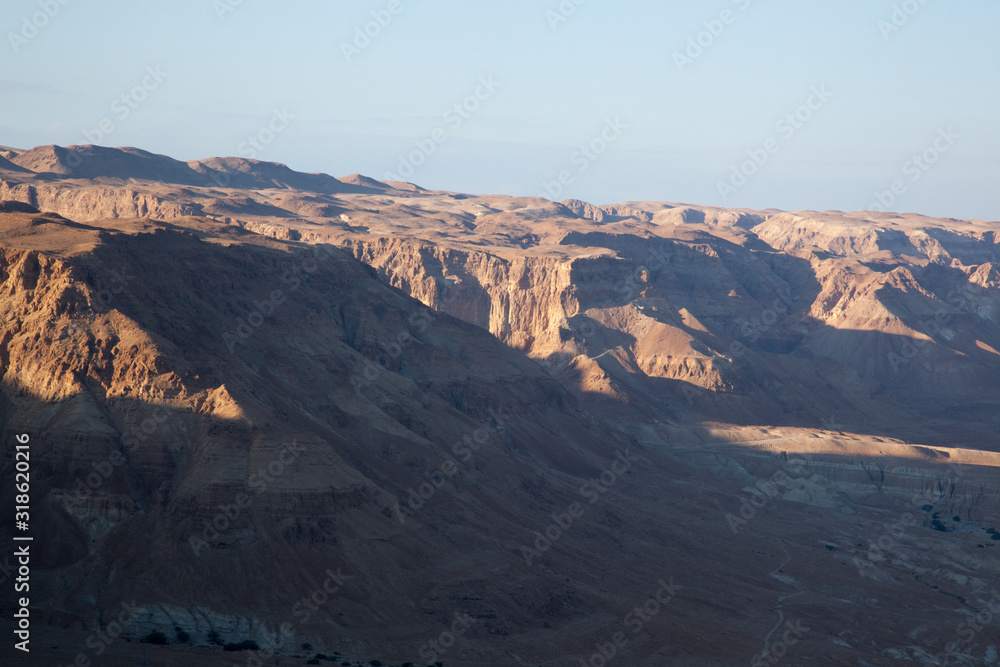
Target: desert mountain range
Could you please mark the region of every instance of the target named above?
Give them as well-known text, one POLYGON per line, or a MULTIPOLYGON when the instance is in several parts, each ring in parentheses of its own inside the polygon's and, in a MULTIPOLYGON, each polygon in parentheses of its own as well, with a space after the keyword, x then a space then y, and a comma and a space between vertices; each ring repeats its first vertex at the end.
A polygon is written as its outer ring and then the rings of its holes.
MULTIPOLYGON (((1000 222, 870 212, 744 210, 636 200, 612 205, 430 190, 408 183, 301 173, 280 164, 231 157, 184 162, 131 147, 0 148, 0 296, 6 316, 0 332, 0 490, 13 513, 14 434, 32 435, 33 610, 39 664, 72 664, 81 653, 95 664, 303 664, 318 653, 348 664, 543 665, 1000 665, 1000 222), (130 610, 115 641, 94 640, 124 609, 130 610), (251 641, 260 651, 221 651, 251 641), (143 642, 161 632, 167 645, 143 642)), ((6 623, 15 604, 7 594, 0 599, 6 623)))

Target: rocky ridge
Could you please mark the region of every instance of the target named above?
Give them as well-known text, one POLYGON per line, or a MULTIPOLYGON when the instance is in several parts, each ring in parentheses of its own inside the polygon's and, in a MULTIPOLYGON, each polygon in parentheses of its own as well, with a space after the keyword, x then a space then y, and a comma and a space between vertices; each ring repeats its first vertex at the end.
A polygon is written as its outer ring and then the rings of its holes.
MULTIPOLYGON (((590 657, 595 637, 610 636, 664 578, 683 586, 664 612, 631 639, 626 659, 635 664, 728 664, 769 651, 773 628, 794 616, 811 629, 793 649, 802 664, 892 664, 948 652, 956 664, 990 664, 1000 640, 984 631, 959 644, 961 624, 988 604, 997 573, 997 366, 1000 347, 996 223, 869 213, 745 211, 645 202, 598 207, 583 202, 461 195, 363 178, 297 174, 282 165, 227 159, 181 162, 132 149, 43 147, 6 153, 0 167, 0 210, 0 298, 9 317, 0 333, 3 437, 28 430, 36 440, 37 520, 50 536, 37 560, 38 623, 80 634, 52 658, 67 663, 127 603, 137 610, 126 637, 182 628, 195 644, 190 664, 216 664, 210 637, 289 655, 304 643, 348 658, 415 659, 458 611, 476 620, 445 664, 566 663, 567 656, 590 657), (332 579, 338 586, 316 610, 298 605, 332 579), (592 506, 583 489, 608 478, 592 506), (585 513, 559 527, 575 501, 585 513)), ((112 664, 134 664, 136 655, 119 641, 112 664)))

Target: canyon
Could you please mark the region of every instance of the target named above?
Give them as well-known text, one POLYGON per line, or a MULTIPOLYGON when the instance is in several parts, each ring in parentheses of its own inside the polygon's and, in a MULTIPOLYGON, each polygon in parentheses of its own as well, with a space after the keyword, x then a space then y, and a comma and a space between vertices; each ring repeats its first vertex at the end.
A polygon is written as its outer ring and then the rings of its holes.
MULTIPOLYGON (((0 429, 7 444, 22 432, 32 436, 33 612, 38 660, 69 665, 81 655, 97 664, 303 664, 317 652, 347 663, 478 665, 799 665, 1000 665, 1000 265, 999 222, 872 212, 745 210, 639 200, 611 205, 429 190, 414 184, 296 172, 284 165, 231 157, 185 162, 133 148, 44 146, 0 151, 0 429), (113 639, 106 632, 124 608, 128 614, 113 639), (219 650, 252 641, 259 651, 219 650), (143 642, 154 632, 167 637, 164 645, 143 642)), ((0 463, 3 506, 14 512, 14 449, 5 445, 0 463)), ((4 624, 15 602, 3 596, 4 624)))

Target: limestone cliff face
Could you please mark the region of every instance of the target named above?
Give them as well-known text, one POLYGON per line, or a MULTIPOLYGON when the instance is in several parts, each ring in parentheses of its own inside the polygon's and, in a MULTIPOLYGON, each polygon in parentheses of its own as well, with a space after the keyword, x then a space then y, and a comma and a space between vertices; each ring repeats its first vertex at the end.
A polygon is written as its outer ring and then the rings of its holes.
MULTIPOLYGON (((636 382, 644 383, 642 394, 659 393, 676 404, 679 394, 653 388, 647 380, 674 380, 694 388, 680 392, 689 407, 699 408, 702 389, 718 397, 710 409, 727 411, 730 396, 741 395, 750 412, 780 420, 780 413, 809 411, 808 404, 826 403, 828 412, 854 412, 852 419, 880 418, 871 408, 873 397, 883 391, 927 414, 975 387, 967 400, 986 408, 999 394, 1000 292, 993 286, 997 271, 992 261, 966 267, 959 259, 944 265, 939 254, 930 251, 927 264, 882 266, 887 250, 856 241, 842 252, 866 258, 822 259, 808 252, 802 257, 755 251, 755 237, 747 237, 739 244, 701 234, 674 239, 642 238, 628 234, 572 231, 562 236, 561 247, 590 249, 590 256, 518 255, 504 249, 478 251, 413 240, 349 236, 342 241, 358 259, 376 268, 383 280, 431 306, 489 330, 502 341, 554 367, 572 370, 560 376, 572 390, 611 396, 621 402, 636 382), (789 377, 789 355, 821 357, 827 366, 816 367, 836 393, 820 398, 804 398, 821 390, 796 371, 789 377)), ((982 237, 985 247, 952 239, 952 251, 983 259, 993 238, 982 237)))
POLYGON ((431 307, 485 329, 511 347, 539 354, 554 348, 553 336, 558 342, 557 328, 579 312, 572 275, 572 264, 549 258, 504 258, 491 253, 460 250, 384 238, 373 242, 351 241, 347 245, 357 259, 373 267, 386 282, 431 307))
MULTIPOLYGON (((353 238, 344 242, 358 259, 376 269, 383 280, 432 307, 489 330, 503 342, 538 359, 580 397, 603 397, 649 416, 678 416, 677 403, 700 409, 705 391, 723 397, 712 403, 712 411, 730 412, 729 395, 750 396, 751 405, 774 387, 746 377, 746 365, 764 364, 740 340, 758 348, 790 351, 802 337, 790 313, 794 298, 787 282, 767 266, 751 265, 748 259, 719 253, 713 244, 638 239, 627 235, 590 234, 585 236, 569 234, 563 242, 598 248, 590 257, 510 257, 508 253, 464 250, 384 238, 369 241, 353 238), (766 325, 759 324, 762 310, 774 316, 766 325), (718 295, 729 295, 729 303, 720 303, 718 295)), ((774 410, 759 403, 738 410, 774 410)))
POLYGON ((806 415, 815 423, 837 413, 854 422, 910 424, 926 415, 943 416, 956 409, 977 414, 968 422, 1000 425, 993 406, 1000 397, 1000 347, 997 231, 991 223, 867 213, 745 211, 645 202, 600 207, 572 199, 560 204, 531 198, 481 197, 407 189, 358 178, 338 180, 245 161, 163 162, 141 151, 127 150, 116 163, 114 149, 76 147, 81 166, 70 170, 67 151, 51 147, 19 155, 4 172, 1 195, 85 220, 141 215, 172 220, 199 210, 218 221, 281 240, 337 244, 377 271, 382 280, 429 306, 487 330, 510 347, 539 360, 579 398, 597 397, 613 413, 638 409, 641 415, 735 420, 744 423, 791 423, 788 415, 806 415), (83 167, 98 182, 74 178, 83 167))
MULTIPOLYGON (((994 223, 866 214, 758 212, 642 202, 616 206, 436 192, 357 177, 341 180, 235 159, 182 163, 132 149, 74 148, 87 160, 74 172, 68 149, 41 148, 0 163, 2 196, 42 208, 0 203, 0 435, 32 434, 33 518, 41 530, 32 581, 37 623, 79 630, 81 644, 128 603, 138 612, 126 636, 185 630, 213 665, 220 653, 208 640, 253 641, 284 659, 305 644, 355 660, 410 661, 461 612, 476 620, 447 662, 556 664, 591 657, 593 645, 671 576, 684 588, 648 633, 630 638, 628 664, 738 664, 761 650, 761 639, 793 610, 813 631, 796 646, 797 656, 828 664, 884 663, 942 650, 1000 577, 997 458, 1000 283, 994 223), (726 627, 726 641, 706 646, 704 627, 726 627), (301 605, 320 591, 326 600, 307 615, 301 605)), ((0 498, 12 498, 13 452, 0 452, 0 498)), ((963 646, 967 664, 985 664, 990 646, 963 646)))
POLYGON ((56 212, 76 221, 91 221, 113 218, 127 218, 150 217, 169 219, 200 213, 200 207, 168 201, 158 196, 125 187, 101 187, 89 189, 72 190, 57 186, 26 184, 12 184, 0 179, 0 199, 24 202, 42 210, 56 212))
MULTIPOLYGON (((913 523, 932 530, 935 517, 951 531, 969 530, 989 540, 987 529, 992 527, 1000 510, 1000 481, 987 474, 975 463, 976 455, 968 451, 923 449, 931 459, 939 462, 931 465, 926 461, 867 457, 859 452, 853 456, 831 456, 827 453, 809 453, 789 456, 785 461, 777 461, 768 453, 725 448, 725 454, 739 461, 749 473, 750 487, 758 480, 772 479, 777 471, 785 470, 789 479, 782 478, 776 492, 785 499, 817 506, 834 507, 852 514, 853 508, 877 498, 878 505, 894 509, 897 513, 910 512, 914 517, 913 523)), ((890 443, 883 445, 883 454, 902 452, 900 445, 890 443)))
MULTIPOLYGON (((431 307, 488 330, 506 344, 537 359, 579 397, 604 397, 616 403, 629 403, 651 415, 676 416, 676 409, 663 401, 633 397, 638 382, 654 383, 660 379, 689 384, 708 391, 731 391, 741 384, 731 355, 717 342, 716 349, 698 338, 705 330, 689 312, 676 316, 677 305, 657 283, 649 268, 635 261, 599 253, 590 258, 506 257, 497 254, 410 243, 402 240, 380 239, 368 243, 357 239, 346 243, 356 258, 376 269, 381 279, 431 307)), ((687 256, 698 266, 700 253, 695 252, 687 256)), ((668 400, 677 401, 676 392, 668 400)))
MULTIPOLYGON (((563 502, 586 474, 595 474, 631 441, 577 412, 574 399, 539 367, 477 327, 435 312, 376 281, 369 269, 340 251, 273 241, 235 226, 199 219, 163 226, 142 219, 101 229, 50 214, 3 213, 4 244, 0 250, 0 305, 8 316, 0 327, 0 430, 5 439, 26 431, 33 438, 39 484, 33 517, 50 537, 39 551, 35 587, 50 604, 35 611, 39 621, 95 629, 124 602, 136 602, 141 613, 135 632, 191 627, 200 642, 214 629, 225 640, 253 639, 267 648, 284 650, 301 644, 304 638, 344 646, 339 636, 392 614, 400 640, 413 632, 412 605, 449 616, 453 602, 439 587, 457 586, 454 574, 413 582, 407 573, 418 563, 425 574, 440 566, 440 540, 458 541, 499 568, 521 569, 521 555, 501 545, 524 539, 520 517, 534 514, 537 503, 563 502), (356 583, 331 605, 333 621, 296 622, 295 603, 321 585, 330 567, 344 569, 356 583), (435 504, 412 490, 439 478, 444 461, 452 465, 435 504), (294 621, 296 634, 277 637, 277 627, 294 621)), ((472 611, 486 624, 509 632, 533 622, 521 612, 481 605, 472 611)), ((494 578, 472 565, 457 581, 494 578)), ((12 480, 13 454, 6 450, 0 468, 12 480)), ((549 595, 536 581, 528 598, 549 595)))

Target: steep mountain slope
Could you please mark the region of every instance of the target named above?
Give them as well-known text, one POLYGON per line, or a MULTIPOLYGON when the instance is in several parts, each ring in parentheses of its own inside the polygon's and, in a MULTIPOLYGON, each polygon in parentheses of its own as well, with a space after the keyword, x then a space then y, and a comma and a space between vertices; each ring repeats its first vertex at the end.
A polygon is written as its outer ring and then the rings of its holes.
POLYGON ((0 166, 0 193, 20 203, 0 207, 0 300, 7 316, 0 332, 0 496, 13 512, 13 434, 32 437, 33 612, 39 658, 59 665, 99 657, 90 642, 128 604, 136 610, 103 662, 133 666, 145 650, 165 664, 231 664, 212 642, 255 641, 264 652, 240 655, 240 663, 307 659, 303 644, 350 659, 485 664, 574 665, 611 650, 622 664, 729 665, 788 652, 788 664, 896 664, 947 651, 954 664, 987 665, 1000 640, 988 627, 967 636, 965 622, 989 606, 999 567, 998 440, 996 224, 881 216, 873 233, 866 214, 780 214, 631 202, 614 207, 444 193, 356 178, 278 179, 282 166, 244 162, 246 185, 202 186, 183 181, 196 167, 132 149, 46 148, 14 155, 24 172, 0 166), (138 646, 134 641, 158 630, 175 642, 177 627, 199 648, 138 646), (178 183, 125 176, 173 173, 178 183), (157 214, 133 220, 139 201, 157 214), (430 644, 454 630, 455 645, 430 644))
POLYGON ((47 164, 37 156, 60 155, 78 165, 73 173, 1 174, 0 194, 81 220, 146 215, 168 220, 198 212, 275 238, 339 245, 378 270, 381 278, 432 307, 489 330, 503 342, 540 360, 591 409, 627 423, 654 418, 807 426, 847 424, 854 430, 969 447, 1000 448, 1000 304, 997 223, 866 213, 749 211, 644 202, 598 207, 574 200, 560 204, 537 199, 457 195, 351 177, 329 188, 330 176, 296 175, 284 166, 229 159, 181 163, 133 149, 43 147, 14 156, 22 164, 39 170, 47 164), (131 179, 126 188, 100 186, 73 174, 123 174, 163 173, 167 180, 131 179), (244 170, 244 179, 200 185, 190 175, 207 164, 215 175, 244 170))
MULTIPOLYGON (((247 577, 273 575, 275 563, 296 563, 303 587, 332 564, 322 546, 338 544, 336 564, 355 572, 405 572, 434 555, 436 540, 510 532, 496 514, 529 515, 529 508, 512 505, 506 487, 542 473, 581 476, 599 470, 626 442, 616 440, 573 411, 573 400, 535 366, 476 328, 431 312, 380 285, 353 260, 333 248, 321 254, 267 242, 237 228, 191 220, 182 228, 139 221, 102 229, 52 217, 13 214, 5 223, 4 297, 9 320, 3 341, 6 428, 40 434, 38 469, 52 490, 51 502, 65 506, 82 530, 52 536, 52 564, 81 570, 93 582, 80 590, 48 589, 62 616, 85 618, 96 608, 117 606, 120 586, 148 580, 147 595, 181 604, 194 593, 188 577, 215 584, 198 590, 201 605, 254 609, 262 592, 241 587, 247 577), (456 514, 425 513, 408 521, 416 537, 405 553, 368 556, 364 545, 348 546, 355 531, 362 531, 362 542, 388 540, 409 530, 397 504, 444 464, 489 444, 463 471, 475 480, 478 466, 489 468, 490 479, 461 489, 466 526, 447 528, 456 514), (216 541, 203 526, 225 510, 239 515, 216 541), (107 468, 106 461, 121 465, 91 490, 89 475, 107 468), (239 560, 265 569, 235 567, 230 550, 237 545, 248 549, 239 560), (244 493, 255 494, 250 511, 232 505, 244 493), (88 539, 108 549, 88 552, 88 539)), ((369 578, 351 597, 390 617, 400 601, 395 593, 379 592, 394 576, 369 578)))

